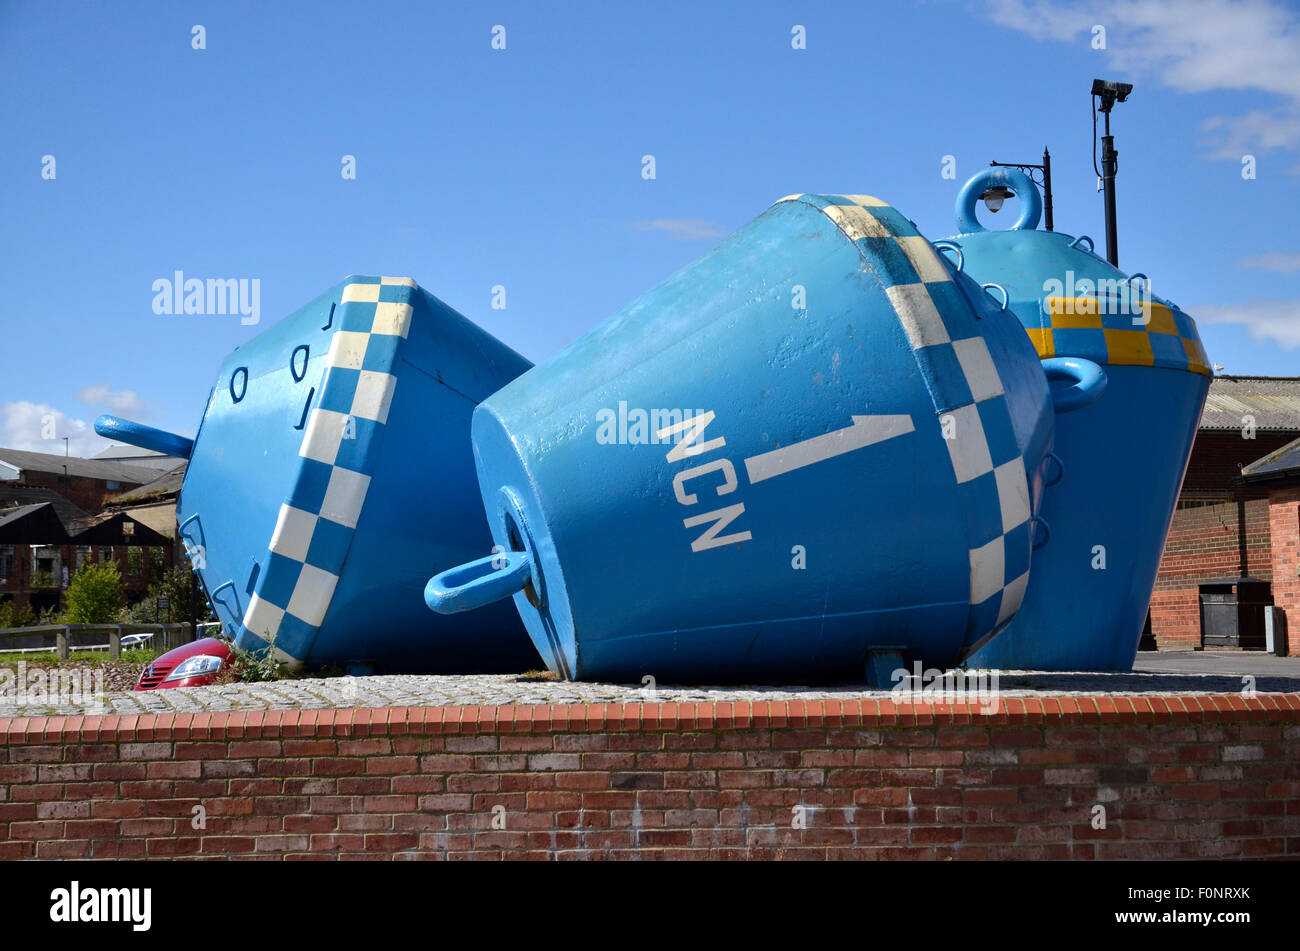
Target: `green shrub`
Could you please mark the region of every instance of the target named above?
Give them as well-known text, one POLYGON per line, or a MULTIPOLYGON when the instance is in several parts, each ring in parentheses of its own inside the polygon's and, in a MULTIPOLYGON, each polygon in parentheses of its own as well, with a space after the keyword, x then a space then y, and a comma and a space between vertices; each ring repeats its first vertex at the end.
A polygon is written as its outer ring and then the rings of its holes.
POLYGON ((283 675, 279 663, 274 656, 274 637, 263 650, 248 651, 238 647, 232 642, 227 641, 232 653, 224 671, 229 681, 252 683, 280 680, 283 675))
POLYGON ((0 629, 35 626, 39 620, 29 604, 20 608, 15 607, 12 601, 8 600, 0 604, 0 629))
POLYGON ((86 563, 73 577, 65 593, 63 622, 71 624, 102 624, 117 623, 125 606, 125 599, 120 571, 114 563, 100 564, 86 563))
MULTIPOLYGON (((146 624, 167 622, 169 612, 171 622, 189 621, 191 584, 190 571, 187 567, 179 566, 170 568, 150 585, 144 599, 130 608, 127 614, 127 623, 146 624), (170 612, 164 611, 160 616, 157 607, 157 600, 164 597, 170 601, 170 612)), ((214 619, 209 611, 200 590, 197 619, 200 623, 214 619)))

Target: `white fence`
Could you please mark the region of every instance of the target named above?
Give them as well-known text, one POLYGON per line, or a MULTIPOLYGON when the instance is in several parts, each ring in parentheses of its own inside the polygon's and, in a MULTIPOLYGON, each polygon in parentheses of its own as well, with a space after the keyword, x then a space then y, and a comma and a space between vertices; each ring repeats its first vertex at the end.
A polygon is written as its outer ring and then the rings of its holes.
MULTIPOLYGON (((123 637, 136 634, 149 635, 145 641, 149 647, 165 651, 193 641, 195 637, 188 623, 167 624, 136 624, 102 625, 75 624, 61 625, 42 625, 20 628, 0 629, 0 646, 19 639, 53 639, 51 644, 12 648, 0 647, 0 655, 54 651, 59 659, 67 659, 71 651, 108 650, 111 659, 118 659, 121 655, 123 637), (72 643, 75 635, 95 635, 106 634, 106 643, 72 643)), ((200 632, 205 628, 220 628, 219 624, 199 624, 200 632)))

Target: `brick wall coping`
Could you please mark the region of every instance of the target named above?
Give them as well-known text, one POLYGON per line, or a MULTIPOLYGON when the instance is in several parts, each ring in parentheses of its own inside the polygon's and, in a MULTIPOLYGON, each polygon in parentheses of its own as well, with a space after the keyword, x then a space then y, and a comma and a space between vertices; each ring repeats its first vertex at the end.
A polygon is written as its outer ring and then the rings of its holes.
POLYGON ((1091 725, 1300 721, 1300 692, 1246 697, 1239 694, 1130 695, 1001 698, 996 713, 984 713, 979 703, 904 703, 886 699, 737 702, 675 702, 487 706, 437 706, 253 711, 173 714, 0 718, 0 743, 98 743, 180 740, 431 734, 677 731, 698 730, 1034 725, 1091 725))

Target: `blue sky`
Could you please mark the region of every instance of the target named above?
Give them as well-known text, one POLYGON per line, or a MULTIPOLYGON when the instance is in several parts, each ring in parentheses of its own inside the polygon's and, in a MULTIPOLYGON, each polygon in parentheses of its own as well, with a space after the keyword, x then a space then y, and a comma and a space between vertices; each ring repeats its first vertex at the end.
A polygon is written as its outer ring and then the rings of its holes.
POLYGON ((0 1, 0 170, 4 177, 0 273, 9 292, 0 299, 0 446, 63 451, 41 436, 41 418, 52 415, 77 454, 103 447, 87 425, 106 410, 192 434, 223 355, 350 273, 407 275, 536 362, 542 360, 790 192, 873 193, 902 209, 933 240, 950 234, 958 187, 990 160, 1034 162, 1052 148, 1057 230, 1104 238, 1102 203, 1092 168, 1089 86, 1094 75, 1136 83, 1135 94, 1116 110, 1121 268, 1151 274, 1155 289, 1198 318, 1211 359, 1233 373, 1300 374, 1300 10, 1283 2, 1030 2, 548 3, 45 3, 0 1), (179 269, 188 277, 260 280, 260 327, 234 317, 155 315, 153 282, 179 269), (343 155, 355 155, 356 179, 342 177, 343 155), (956 180, 942 178, 943 156, 956 158, 956 180), (506 288, 506 308, 492 309, 493 286, 506 288), (655 156, 655 180, 641 177, 645 154, 655 156), (804 27, 807 49, 792 49, 794 26, 804 27), (505 27, 505 50, 491 48, 495 25, 505 27), (193 26, 203 26, 206 49, 193 49, 193 26), (1242 178, 1244 155, 1254 155, 1255 178, 1242 178), (1094 49, 1094 26, 1105 26, 1105 50, 1094 49))

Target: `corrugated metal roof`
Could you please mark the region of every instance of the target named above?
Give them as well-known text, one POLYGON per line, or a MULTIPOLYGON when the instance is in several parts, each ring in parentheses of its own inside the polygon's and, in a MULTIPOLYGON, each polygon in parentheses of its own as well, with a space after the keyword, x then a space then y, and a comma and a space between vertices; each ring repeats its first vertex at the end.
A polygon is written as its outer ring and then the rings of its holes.
POLYGON ((1266 456, 1242 468, 1242 476, 1248 482, 1262 482, 1280 479, 1300 478, 1300 438, 1283 446, 1266 456))
POLYGON ((119 464, 140 466, 157 471, 168 471, 183 461, 181 458, 134 446, 112 445, 90 457, 92 461, 114 462, 119 464))
POLYGON ((139 485, 152 481, 158 477, 157 470, 144 467, 111 462, 20 450, 0 448, 0 459, 23 470, 61 475, 66 471, 71 476, 118 482, 139 485))
POLYGON ((1300 431, 1300 377, 1215 376, 1212 381, 1200 423, 1200 430, 1241 430, 1245 416, 1253 416, 1256 430, 1273 431, 1300 431))
POLYGON ((128 504, 162 500, 179 494, 187 467, 187 463, 181 463, 179 466, 146 484, 111 497, 107 501, 114 507, 128 504))
POLYGON ((51 503, 65 525, 76 519, 85 517, 89 514, 50 488, 5 482, 0 484, 0 512, 8 512, 10 506, 27 506, 43 503, 51 503))
POLYGON ((76 520, 67 526, 71 543, 79 545, 101 545, 158 547, 170 544, 170 540, 133 518, 125 512, 99 514, 76 520), (132 533, 127 535, 123 527, 128 522, 132 527, 132 533))
POLYGON ((50 502, 41 502, 8 509, 0 510, 0 543, 8 545, 59 545, 67 543, 68 535, 66 527, 50 502))

